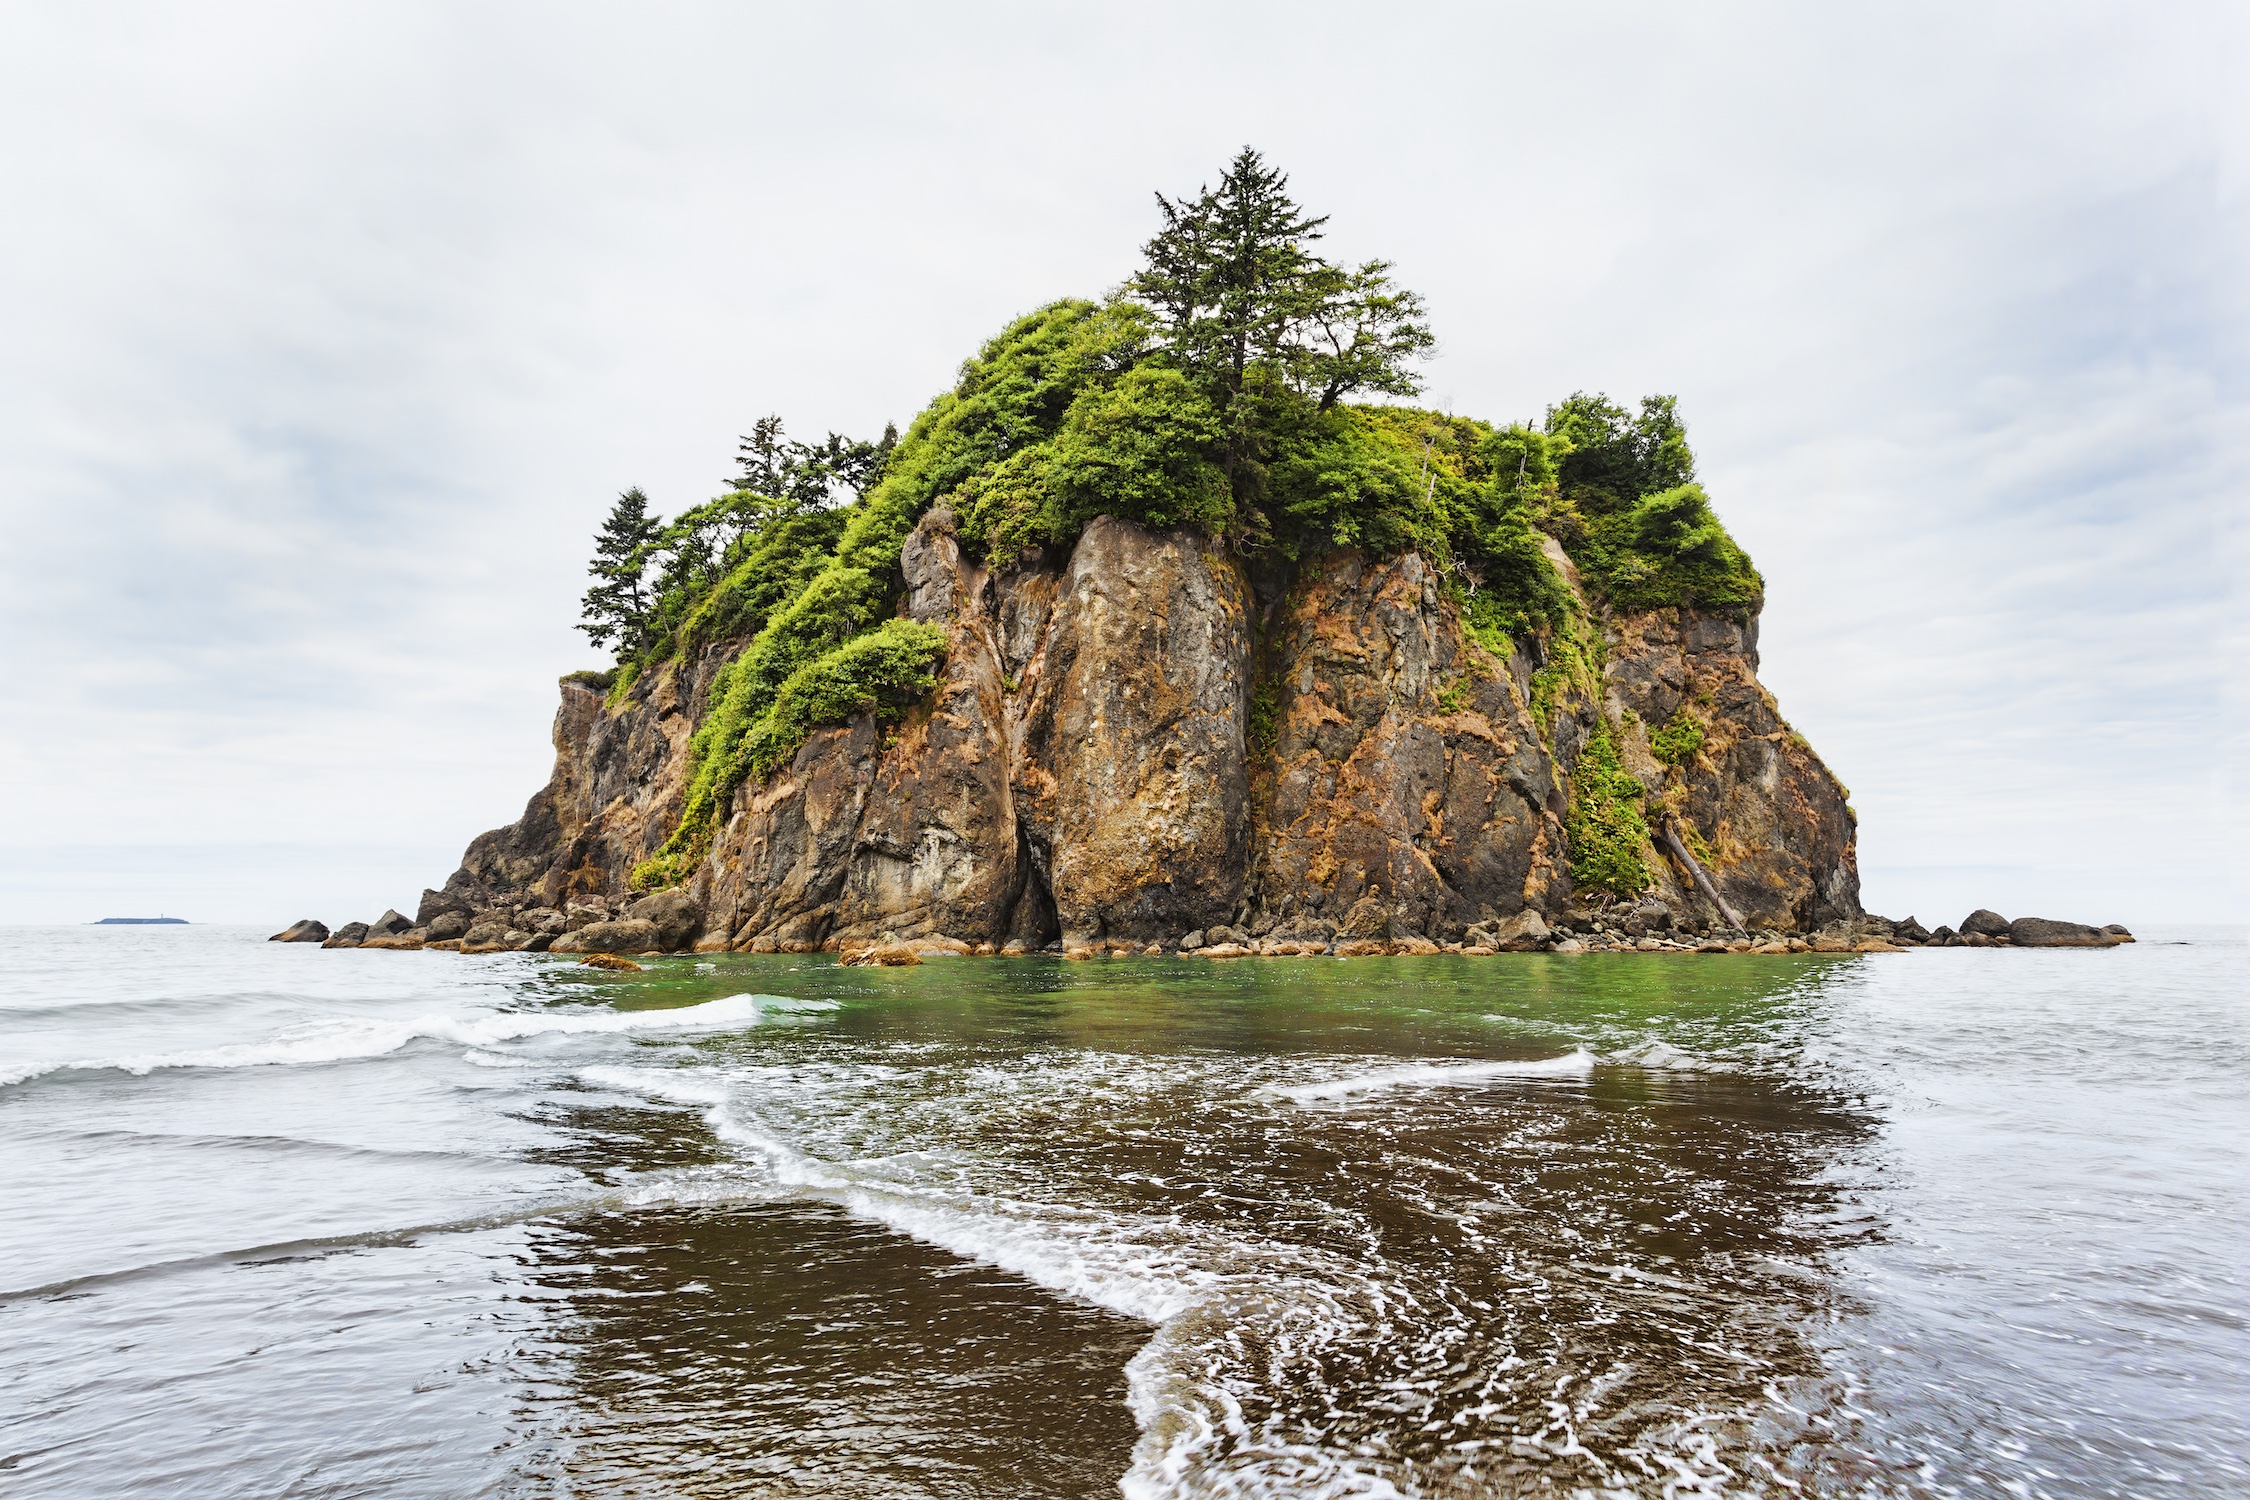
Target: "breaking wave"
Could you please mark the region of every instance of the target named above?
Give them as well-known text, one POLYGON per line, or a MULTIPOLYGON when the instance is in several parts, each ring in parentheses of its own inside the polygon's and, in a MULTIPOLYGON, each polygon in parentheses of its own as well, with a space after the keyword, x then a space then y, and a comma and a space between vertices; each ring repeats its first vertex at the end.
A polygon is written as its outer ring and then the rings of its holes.
POLYGON ((764 1012, 829 1008, 831 1003, 793 1001, 780 997, 745 994, 679 1008, 639 1011, 501 1011, 469 1016, 428 1013, 397 1020, 357 1017, 315 1021, 292 1026, 266 1038, 203 1048, 20 1064, 0 1072, 0 1088, 62 1073, 114 1071, 140 1076, 166 1069, 221 1069, 322 1064, 367 1059, 391 1054, 418 1040, 450 1041, 485 1053, 472 1061, 486 1062, 497 1045, 548 1035, 609 1034, 755 1026, 764 1012))

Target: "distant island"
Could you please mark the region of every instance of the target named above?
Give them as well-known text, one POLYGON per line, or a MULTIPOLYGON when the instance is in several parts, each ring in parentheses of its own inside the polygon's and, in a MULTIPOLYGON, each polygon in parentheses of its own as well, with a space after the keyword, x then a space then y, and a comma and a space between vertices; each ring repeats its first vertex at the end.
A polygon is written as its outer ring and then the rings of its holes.
POLYGON ((153 918, 115 917, 104 918, 90 925, 189 925, 186 919, 162 916, 153 918))

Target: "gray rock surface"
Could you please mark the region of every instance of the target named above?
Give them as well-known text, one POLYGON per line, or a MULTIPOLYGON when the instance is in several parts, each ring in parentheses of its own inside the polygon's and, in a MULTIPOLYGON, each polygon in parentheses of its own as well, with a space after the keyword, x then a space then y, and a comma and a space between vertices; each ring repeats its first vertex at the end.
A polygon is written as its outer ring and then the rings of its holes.
POLYGON ((685 889, 671 889, 648 896, 627 908, 626 917, 649 922, 657 931, 659 944, 663 951, 672 952, 687 948, 703 930, 704 914, 700 906, 685 889))
POLYGON ((468 911, 458 908, 444 908, 424 925, 432 941, 463 938, 473 925, 471 915, 468 911))
POLYGON ((274 934, 268 941, 295 943, 315 943, 324 944, 330 935, 330 930, 317 920, 307 918, 298 921, 281 932, 274 934))
POLYGON ((663 952, 659 930, 654 923, 644 919, 629 918, 594 923, 565 935, 554 942, 550 951, 560 952, 637 954, 663 952))
POLYGON ((2010 923, 2007 930, 2012 947, 2111 947, 2128 940, 2099 927, 2060 920, 2020 916, 2010 923))
POLYGON ((425 889, 422 893, 414 921, 405 925, 434 928, 439 918, 449 913, 457 913, 466 919, 473 913, 474 905, 469 899, 450 890, 425 889))
POLYGON ((1959 930, 1963 935, 1972 935, 1990 938, 2008 935, 2011 923, 2007 919, 1988 909, 1978 909, 1962 920, 1959 930))

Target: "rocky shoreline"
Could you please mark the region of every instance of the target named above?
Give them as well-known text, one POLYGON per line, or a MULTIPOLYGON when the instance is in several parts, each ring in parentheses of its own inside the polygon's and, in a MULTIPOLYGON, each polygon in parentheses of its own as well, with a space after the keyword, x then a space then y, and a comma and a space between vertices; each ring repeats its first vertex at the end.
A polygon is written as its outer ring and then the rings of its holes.
MULTIPOLYGON (((1214 924, 1171 940, 994 944, 934 934, 905 938, 887 932, 870 939, 758 940, 741 950, 754 953, 835 953, 843 964, 905 965, 933 956, 1013 957, 1052 953, 1071 960, 1133 955, 1226 959, 1258 957, 1488 956, 1531 952, 1576 953, 1823 954, 1899 952, 1918 947, 2107 948, 2136 941, 2128 929, 2027 916, 2011 920, 1981 908, 1954 927, 1925 928, 1912 917, 1897 921, 1869 914, 1802 935, 1770 930, 1722 930, 1718 924, 1679 923, 1661 901, 1587 906, 1551 927, 1535 909, 1469 928, 1459 942, 1391 932, 1386 909, 1372 898, 1354 907, 1343 923, 1259 921, 1249 929, 1214 924)), ((431 950, 467 953, 536 952, 601 955, 720 952, 731 945, 702 937, 706 916, 686 892, 674 889, 620 904, 599 896, 572 898, 564 907, 474 907, 445 891, 427 890, 412 921, 393 909, 372 923, 353 922, 332 930, 315 919, 303 919, 269 939, 334 949, 431 950)))

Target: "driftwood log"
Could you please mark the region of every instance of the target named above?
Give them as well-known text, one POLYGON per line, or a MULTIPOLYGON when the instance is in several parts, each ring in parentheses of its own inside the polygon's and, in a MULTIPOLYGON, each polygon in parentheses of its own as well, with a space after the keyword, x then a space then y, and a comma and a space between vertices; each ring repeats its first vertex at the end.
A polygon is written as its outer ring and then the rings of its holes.
POLYGON ((1715 905, 1722 916, 1737 932, 1747 935, 1747 929, 1739 916, 1719 893, 1706 872, 1692 854, 1681 837, 1675 820, 1667 818, 1663 826, 1663 834, 1668 847, 1689 874, 1700 891, 1715 905))

